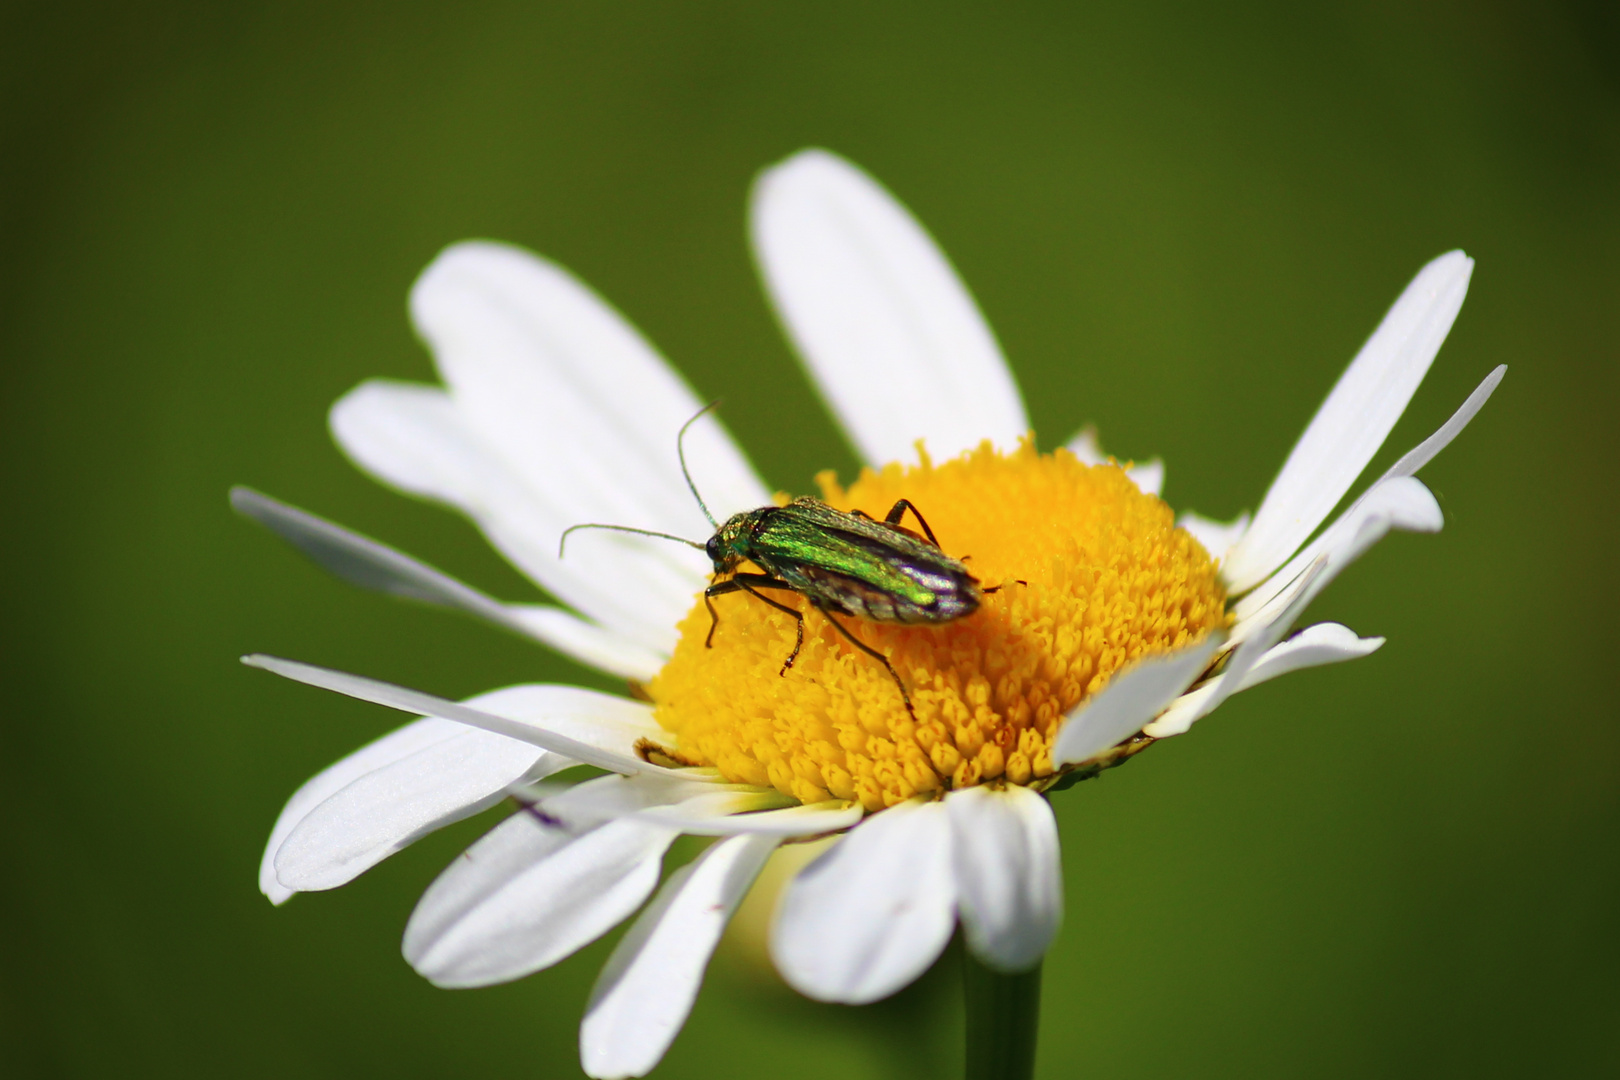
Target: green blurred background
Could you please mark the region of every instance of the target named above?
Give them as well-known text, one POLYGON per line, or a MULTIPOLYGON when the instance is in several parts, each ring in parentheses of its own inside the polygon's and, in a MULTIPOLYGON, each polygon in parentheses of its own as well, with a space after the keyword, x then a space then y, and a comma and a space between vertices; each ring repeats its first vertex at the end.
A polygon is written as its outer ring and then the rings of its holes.
MULTIPOLYGON (((1513 368, 1474 427, 1424 473, 1450 519, 1439 537, 1390 539, 1332 589, 1315 613, 1391 639, 1373 659, 1270 683, 1134 765, 1059 796, 1070 914, 1047 964, 1040 1075, 1053 1078, 1620 1075, 1620 735, 1615 704, 1620 348, 1620 16, 1612 3, 737 3, 6 4, 0 17, 0 348, 4 366, 5 699, 0 767, 0 1067, 9 1076, 577 1076, 575 1025, 610 940, 520 984, 483 991, 435 991, 399 959, 398 935, 420 889, 490 818, 447 829, 339 891, 272 909, 255 890, 255 866, 274 814, 298 782, 399 718, 238 667, 240 652, 275 651, 458 696, 521 680, 605 680, 480 624, 347 589, 226 509, 226 486, 243 481, 383 538, 510 599, 532 595, 459 518, 381 489, 345 463, 324 431, 327 405, 366 376, 432 377, 403 312, 409 282, 445 243, 481 235, 522 243, 573 267, 646 331, 704 394, 726 394, 727 420, 773 485, 804 492, 817 468, 855 464, 773 326, 744 245, 744 197, 755 170, 805 145, 828 145, 869 168, 914 208, 955 259, 1002 339, 1047 447, 1092 420, 1120 456, 1166 456, 1171 504, 1224 516, 1255 504, 1314 407, 1409 277, 1431 256, 1460 245, 1479 260, 1471 295, 1438 363, 1375 468, 1426 435, 1496 363, 1513 368)), ((855 1011, 795 999, 727 949, 662 1077, 935 1077, 960 1073, 960 998, 947 965, 887 1004, 855 1011)))

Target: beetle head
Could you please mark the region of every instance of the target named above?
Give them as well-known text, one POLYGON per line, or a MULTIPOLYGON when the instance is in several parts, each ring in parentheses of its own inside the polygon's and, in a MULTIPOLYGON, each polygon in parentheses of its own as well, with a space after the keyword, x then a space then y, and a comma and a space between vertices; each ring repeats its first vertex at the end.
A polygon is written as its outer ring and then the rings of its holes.
POLYGON ((721 525, 706 543, 704 550, 713 563, 716 574, 727 572, 748 557, 747 547, 752 529, 751 515, 745 512, 734 515, 721 525))

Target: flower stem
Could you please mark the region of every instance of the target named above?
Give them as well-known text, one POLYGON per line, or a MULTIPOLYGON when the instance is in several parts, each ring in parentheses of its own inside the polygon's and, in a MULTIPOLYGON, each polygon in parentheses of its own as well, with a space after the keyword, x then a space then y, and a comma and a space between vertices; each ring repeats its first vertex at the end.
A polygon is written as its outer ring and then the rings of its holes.
POLYGON ((992 970, 972 955, 971 949, 962 949, 966 1019, 966 1055, 965 1080, 1031 1080, 1034 1071, 1039 1017, 1041 967, 1012 975, 992 970))

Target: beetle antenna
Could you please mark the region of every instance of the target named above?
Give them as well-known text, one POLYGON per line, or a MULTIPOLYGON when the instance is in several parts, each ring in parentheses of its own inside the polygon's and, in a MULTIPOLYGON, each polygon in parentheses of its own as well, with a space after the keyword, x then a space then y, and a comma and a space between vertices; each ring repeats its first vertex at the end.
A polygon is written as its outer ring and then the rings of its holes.
POLYGON ((677 452, 684 478, 699 506, 711 526, 718 529, 718 524, 699 493, 689 471, 684 454, 683 438, 690 427, 700 418, 718 407, 721 403, 721 399, 716 399, 703 407, 682 426, 677 438, 677 452))
POLYGON ((650 530, 617 525, 596 523, 584 523, 572 526, 562 532, 559 542, 559 559, 563 558, 566 541, 570 534, 578 530, 587 529, 603 529, 667 539, 682 543, 701 551, 706 549, 704 544, 671 534, 650 530))

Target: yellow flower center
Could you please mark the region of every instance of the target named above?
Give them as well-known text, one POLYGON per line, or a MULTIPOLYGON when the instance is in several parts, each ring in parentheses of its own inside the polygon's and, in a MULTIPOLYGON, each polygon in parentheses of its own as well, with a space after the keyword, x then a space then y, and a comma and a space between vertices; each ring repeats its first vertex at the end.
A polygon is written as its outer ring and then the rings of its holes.
POLYGON ((860 509, 880 520, 902 496, 922 511, 945 553, 964 560, 988 592, 976 613, 938 626, 904 626, 838 616, 865 643, 886 655, 910 692, 915 718, 883 665, 853 647, 802 597, 774 590, 769 595, 805 612, 804 643, 794 667, 778 675, 796 640, 794 619, 743 592, 715 598, 720 623, 708 648, 710 617, 700 597, 681 625, 681 639, 670 661, 648 687, 660 724, 671 732, 680 758, 717 768, 730 781, 769 786, 802 802, 857 799, 871 812, 918 795, 995 780, 1040 785, 1055 773, 1049 750, 1063 717, 1102 687, 1113 673, 1138 657, 1174 649, 1226 622, 1224 598, 1211 557, 1175 521, 1168 505, 1139 491, 1118 465, 1085 466, 1066 450, 1040 455, 1028 440, 1011 454, 996 451, 987 444, 949 462, 868 469, 846 490, 830 471, 817 476, 825 501, 839 510, 860 509))

